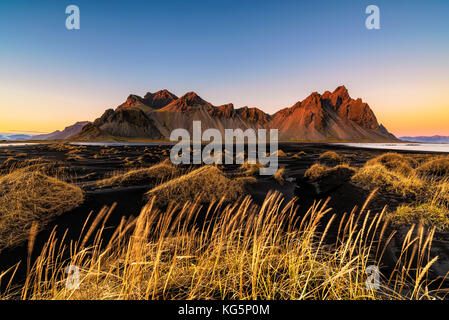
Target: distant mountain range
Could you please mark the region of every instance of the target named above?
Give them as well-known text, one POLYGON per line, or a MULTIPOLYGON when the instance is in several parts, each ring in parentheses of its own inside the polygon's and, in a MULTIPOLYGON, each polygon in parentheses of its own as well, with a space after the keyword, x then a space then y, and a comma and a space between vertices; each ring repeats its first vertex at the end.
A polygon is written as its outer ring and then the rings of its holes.
POLYGON ((25 134, 16 134, 0 133, 0 140, 8 141, 27 140, 62 140, 67 139, 75 135, 80 133, 82 129, 86 124, 91 123, 88 121, 81 121, 74 123, 76 124, 66 127, 63 131, 58 130, 48 134, 31 135, 25 134))
POLYGON ((409 136, 405 136, 398 138, 401 140, 414 142, 433 143, 449 143, 449 136, 444 136, 437 135, 433 136, 417 136, 413 137, 409 136))
POLYGON ((8 141, 23 140, 27 140, 31 138, 32 137, 31 135, 23 134, 16 134, 0 133, 0 142, 1 140, 8 141))
MULTIPOLYGON (((214 127, 223 133, 225 129, 271 128, 279 130, 279 140, 310 141, 348 140, 357 141, 385 141, 398 140, 383 125, 379 124, 369 105, 360 99, 352 99, 344 86, 340 86, 332 92, 327 91, 322 94, 315 92, 305 99, 296 103, 292 106, 281 110, 272 115, 268 114, 257 108, 246 107, 235 109, 232 103, 216 106, 204 100, 194 92, 190 92, 179 98, 167 90, 162 90, 155 93, 148 93, 143 97, 136 95, 129 95, 126 101, 114 109, 107 109, 103 115, 91 123, 84 124, 80 132, 70 136, 71 140, 85 141, 92 140, 105 140, 121 138, 144 138, 157 139, 168 138, 172 130, 179 128, 185 128, 191 132, 193 120, 201 120, 202 131, 214 127)), ((78 125, 70 134, 82 126, 78 125)))
POLYGON ((36 135, 33 136, 29 139, 34 140, 61 140, 69 138, 79 133, 80 133, 84 126, 88 124, 90 122, 88 121, 79 121, 81 122, 77 122, 73 125, 67 127, 63 130, 62 131, 58 130, 48 134, 36 135))

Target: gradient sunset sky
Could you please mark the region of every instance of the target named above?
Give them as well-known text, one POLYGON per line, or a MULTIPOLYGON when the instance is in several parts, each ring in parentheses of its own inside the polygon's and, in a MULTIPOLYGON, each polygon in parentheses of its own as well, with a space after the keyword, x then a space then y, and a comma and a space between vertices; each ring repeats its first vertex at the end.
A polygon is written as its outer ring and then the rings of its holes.
POLYGON ((414 1, 410 0, 366 1, 351 0, 307 1, 237 1, 227 0, 191 1, 94 1, 90 0, 56 1, 0 1, 0 132, 20 132, 25 131, 50 132, 82 120, 93 120, 101 115, 106 108, 116 107, 131 93, 142 95, 165 88, 179 96, 191 90, 216 105, 232 102, 236 108, 246 105, 256 106, 269 113, 294 104, 314 91, 323 92, 344 84, 353 98, 360 97, 370 105, 380 121, 395 135, 449 135, 449 0, 414 1), (71 4, 79 5, 81 13, 81 30, 70 31, 65 28, 65 7, 71 4), (365 9, 370 3, 380 7, 381 30, 365 29, 365 9))

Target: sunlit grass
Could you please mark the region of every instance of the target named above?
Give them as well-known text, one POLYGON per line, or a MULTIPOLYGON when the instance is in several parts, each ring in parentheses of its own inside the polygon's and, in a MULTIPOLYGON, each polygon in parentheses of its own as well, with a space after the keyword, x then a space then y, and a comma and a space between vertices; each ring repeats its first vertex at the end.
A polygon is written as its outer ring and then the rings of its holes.
MULTIPOLYGON (((46 244, 40 247, 36 261, 30 261, 26 281, 19 287, 9 286, 0 294, 0 298, 43 299, 345 299, 437 299, 445 297, 446 291, 430 277, 430 268, 438 259, 430 250, 435 230, 446 230, 449 224, 447 205, 449 190, 447 181, 418 176, 415 168, 422 165, 394 155, 387 155, 356 169, 343 165, 330 168, 320 164, 313 165, 305 175, 314 180, 343 168, 355 173, 352 181, 369 188, 384 190, 406 196, 413 195, 417 201, 399 207, 393 211, 371 212, 366 209, 373 193, 362 208, 336 216, 326 202, 316 202, 300 215, 294 199, 286 203, 280 193, 269 193, 262 205, 258 206, 245 193, 244 184, 253 182, 255 178, 240 176, 249 170, 258 170, 258 165, 244 164, 237 175, 229 176, 215 166, 205 166, 174 178, 150 189, 146 195, 148 203, 136 217, 123 218, 120 224, 114 227, 112 238, 104 238, 108 218, 115 208, 105 208, 95 216, 89 216, 78 240, 56 239, 56 232, 52 232, 46 244), (387 247, 394 236, 390 226, 408 225, 410 229, 405 235, 396 263, 388 273, 381 275, 380 289, 376 290, 366 287, 367 271, 371 265, 380 266, 387 247), (80 288, 75 290, 66 287, 66 269, 70 264, 80 269, 80 288)), ((17 197, 4 198, 4 206, 17 204, 17 199, 23 199, 24 204, 50 200, 51 205, 70 207, 70 203, 60 202, 77 199, 78 190, 63 182, 36 172, 16 170, 11 172, 35 187, 22 190, 16 187, 17 197)), ((140 178, 137 170, 111 176, 108 185, 122 185, 140 178)), ((39 225, 32 219, 20 229, 22 234, 29 238, 29 252, 33 252, 34 241, 39 225)), ((15 266, 8 270, 0 270, 0 281, 7 284, 14 276, 15 266)), ((285 172, 281 170, 273 178, 283 181, 285 172)), ((22 215, 30 217, 29 212, 23 210, 22 215)))
POLYGON ((432 299, 438 293, 428 289, 428 269, 435 260, 427 254, 433 233, 406 237, 403 247, 404 253, 390 278, 382 276, 379 290, 368 289, 365 282, 367 267, 379 263, 385 243, 377 241, 385 235, 386 225, 382 213, 376 214, 355 210, 340 221, 331 218, 327 225, 322 225, 322 217, 332 215, 325 203, 315 203, 302 218, 298 216, 294 200, 284 204, 281 195, 269 194, 261 207, 253 205, 249 197, 232 204, 214 203, 203 210, 198 202, 173 206, 164 213, 154 208, 154 198, 142 210, 137 218, 123 219, 108 243, 101 243, 104 227, 111 210, 105 209, 87 223, 83 234, 78 241, 64 244, 52 234, 30 271, 24 287, 3 292, 3 297, 19 297, 25 299, 281 299, 432 299), (79 290, 67 290, 65 268, 69 265, 81 268, 79 290), (339 226, 337 240, 327 241, 327 232, 332 224, 339 226), (417 264, 408 263, 414 258, 418 257, 417 264), (413 246, 413 257, 406 255, 413 246), (62 258, 66 254, 70 255, 68 259, 62 258), (93 243, 88 245, 90 239, 94 239, 93 243))
MULTIPOLYGON (((41 229, 52 219, 56 216, 75 208, 83 202, 83 193, 80 188, 56 178, 47 175, 41 171, 34 168, 28 167, 14 170, 7 174, 0 176, 0 251, 6 248, 19 244, 27 239, 29 230, 33 223, 37 223, 41 229)), ((41 168, 44 172, 46 168, 41 168)))

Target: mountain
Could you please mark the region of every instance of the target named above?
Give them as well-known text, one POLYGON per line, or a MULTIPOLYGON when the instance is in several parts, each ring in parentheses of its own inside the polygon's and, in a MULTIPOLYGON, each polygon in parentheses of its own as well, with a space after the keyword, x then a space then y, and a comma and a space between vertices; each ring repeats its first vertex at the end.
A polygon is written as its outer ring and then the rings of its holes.
POLYGON ((62 131, 58 130, 53 132, 49 134, 36 135, 32 137, 31 136, 31 140, 60 140, 69 138, 79 133, 80 133, 84 126, 88 124, 90 122, 86 121, 81 121, 67 127, 62 131))
POLYGON ((33 136, 26 134, 8 134, 2 133, 0 136, 0 140, 12 141, 19 140, 28 140, 33 136))
POLYGON ((147 92, 143 98, 139 96, 133 94, 129 95, 127 99, 124 103, 117 107, 117 109, 128 109, 139 108, 143 111, 148 111, 161 109, 163 107, 178 99, 178 97, 167 90, 161 90, 155 93, 147 92))
POLYGON ((261 128, 268 123, 270 116, 259 109, 246 107, 239 109, 234 109, 233 103, 219 106, 215 106, 204 100, 194 92, 190 92, 179 98, 163 89, 164 95, 154 94, 149 101, 148 94, 146 99, 131 94, 124 103, 118 106, 115 110, 109 109, 91 124, 86 126, 74 139, 81 140, 95 140, 108 139, 116 137, 141 137, 157 139, 168 138, 173 130, 179 128, 184 128, 192 132, 193 120, 201 120, 202 130, 213 128, 218 129, 223 135, 225 129, 233 129, 240 128, 244 130, 248 128, 261 128))
POLYGON ((350 97, 348 91, 344 86, 340 86, 332 92, 327 91, 321 95, 315 92, 302 101, 298 102, 291 107, 283 109, 274 114, 269 127, 279 129, 279 139, 292 140, 322 141, 329 140, 386 140, 395 138, 384 127, 379 125, 375 116, 368 104, 363 102, 360 98, 355 100, 350 97))
POLYGON ((137 108, 118 108, 115 110, 109 109, 99 118, 92 123, 87 124, 79 134, 73 137, 74 139, 86 141, 87 140, 93 140, 110 139, 116 137, 143 137, 160 138, 162 137, 159 131, 154 124, 154 121, 143 111, 137 108))
POLYGON ((415 142, 432 143, 449 143, 449 136, 444 136, 436 135, 434 136, 414 136, 416 137, 407 136, 399 137, 400 140, 415 142))
POLYGON ((159 92, 153 93, 148 92, 144 97, 144 101, 146 105, 150 107, 155 109, 159 109, 178 99, 178 97, 167 90, 160 90, 159 92))
POLYGON ((272 115, 268 114, 257 108, 246 107, 235 109, 232 103, 216 106, 205 100, 194 92, 189 92, 179 98, 165 89, 154 93, 148 93, 143 97, 136 95, 129 95, 125 102, 114 109, 109 109, 99 118, 84 127, 79 134, 71 137, 75 140, 97 140, 136 137, 157 139, 168 138, 174 129, 184 128, 192 132, 192 124, 194 120, 200 120, 203 131, 210 128, 218 129, 223 135, 225 129, 271 128, 279 130, 279 139, 286 140, 327 141, 332 140, 363 140, 384 141, 397 139, 383 125, 379 124, 369 105, 360 99, 352 99, 344 86, 340 86, 332 92, 326 91, 321 95, 315 92, 305 99, 296 103, 292 106, 281 110, 272 115))

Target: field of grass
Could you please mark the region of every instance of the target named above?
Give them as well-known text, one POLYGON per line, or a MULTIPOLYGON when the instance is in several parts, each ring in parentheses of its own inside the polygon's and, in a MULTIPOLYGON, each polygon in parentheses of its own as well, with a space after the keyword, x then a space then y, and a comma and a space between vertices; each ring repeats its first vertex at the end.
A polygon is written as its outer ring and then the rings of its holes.
MULTIPOLYGON (((184 171, 163 162, 153 167, 126 171, 98 181, 98 187, 125 186, 128 182, 157 181, 156 185, 149 184, 145 195, 147 203, 136 216, 123 217, 120 224, 115 226, 110 239, 104 240, 108 218, 114 214, 114 207, 106 207, 97 214, 88 216, 78 240, 69 242, 53 233, 42 247, 34 248, 36 234, 50 218, 78 206, 83 200, 83 192, 80 188, 44 172, 38 167, 17 168, 0 176, 0 240, 10 245, 19 239, 28 239, 28 252, 38 251, 37 259, 30 261, 25 282, 18 286, 12 282, 18 264, 7 270, 0 270, 1 299, 327 299, 439 299, 445 297, 447 289, 441 279, 431 278, 431 267, 439 259, 430 251, 436 231, 446 230, 449 225, 449 185, 444 174, 447 159, 428 157, 417 159, 395 154, 387 154, 370 160, 359 169, 342 163, 332 168, 316 163, 304 175, 312 181, 341 170, 351 173, 351 182, 372 191, 364 206, 341 215, 335 214, 326 201, 317 201, 300 216, 295 198, 286 201, 281 193, 269 192, 262 204, 257 205, 245 191, 245 185, 258 181, 253 175, 259 165, 242 164, 238 174, 229 175, 212 165, 184 171), (408 227, 395 265, 380 277, 380 289, 366 287, 367 275, 372 266, 382 266, 383 257, 395 234, 394 227, 399 225, 408 227), (381 192, 388 192, 404 198, 405 204, 393 210, 386 208, 378 213, 367 209, 369 203, 381 192), (79 288, 67 286, 67 266, 75 266, 79 272, 79 288)), ((287 170, 282 167, 273 178, 283 184, 287 170)), ((321 158, 342 161, 344 157, 330 153, 321 158)))
POLYGON ((117 228, 112 239, 106 244, 101 244, 104 222, 112 212, 106 208, 87 224, 83 236, 69 247, 51 236, 29 273, 25 285, 18 289, 11 288, 2 294, 2 298, 15 297, 26 299, 308 299, 432 299, 438 292, 429 290, 427 273, 434 260, 430 260, 427 253, 433 233, 425 237, 422 233, 406 239, 403 246, 404 256, 388 279, 383 277, 380 290, 370 290, 365 284, 367 268, 382 257, 382 245, 377 241, 385 230, 382 213, 375 215, 354 211, 341 221, 329 221, 340 225, 337 241, 330 243, 326 241, 326 227, 324 232, 318 232, 317 228, 323 216, 331 214, 325 203, 315 203, 302 219, 295 216, 296 208, 294 202, 284 203, 282 197, 277 193, 268 195, 262 207, 254 206, 248 197, 233 204, 213 203, 206 208, 205 214, 212 219, 199 219, 200 204, 187 202, 162 213, 154 207, 155 197, 143 208, 139 216, 134 219, 124 220, 117 228), (69 264, 80 268, 78 290, 67 288, 65 270, 69 264), (92 245, 84 246, 89 237, 96 239, 92 245), (70 259, 63 260, 63 253, 70 251, 70 259), (419 262, 415 265, 409 263, 414 256, 419 262), (411 257, 407 255, 410 247, 414 249, 411 257))

